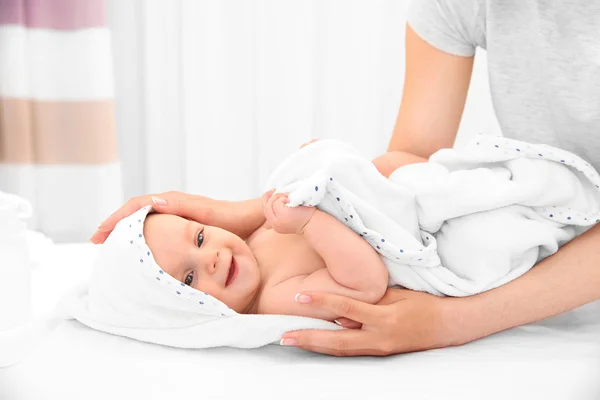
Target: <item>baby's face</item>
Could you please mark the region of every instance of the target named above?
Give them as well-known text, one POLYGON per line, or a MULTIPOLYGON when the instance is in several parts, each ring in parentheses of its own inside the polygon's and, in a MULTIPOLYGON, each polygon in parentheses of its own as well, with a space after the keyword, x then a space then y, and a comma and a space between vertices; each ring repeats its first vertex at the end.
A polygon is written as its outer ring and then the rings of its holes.
POLYGON ((171 214, 148 214, 144 226, 144 236, 156 262, 166 272, 183 283, 208 294, 223 302, 238 313, 245 313, 259 290, 260 276, 257 262, 252 252, 243 240, 236 235, 220 228, 203 225, 171 214))

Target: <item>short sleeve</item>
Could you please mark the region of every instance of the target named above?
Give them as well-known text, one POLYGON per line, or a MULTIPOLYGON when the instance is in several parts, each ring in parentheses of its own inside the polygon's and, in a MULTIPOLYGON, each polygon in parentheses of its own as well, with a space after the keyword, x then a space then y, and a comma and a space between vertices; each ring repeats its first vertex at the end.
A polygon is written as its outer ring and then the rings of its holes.
POLYGON ((408 23, 415 32, 425 41, 441 51, 460 56, 473 56, 477 46, 485 48, 485 7, 484 0, 413 0, 409 10, 408 23))

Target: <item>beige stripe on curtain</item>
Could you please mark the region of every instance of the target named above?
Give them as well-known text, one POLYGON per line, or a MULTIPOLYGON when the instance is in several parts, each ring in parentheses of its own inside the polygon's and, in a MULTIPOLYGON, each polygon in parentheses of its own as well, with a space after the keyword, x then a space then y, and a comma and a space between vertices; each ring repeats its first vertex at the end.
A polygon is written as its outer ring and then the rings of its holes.
POLYGON ((70 164, 97 164, 114 162, 117 158, 117 147, 114 122, 114 110, 112 102, 104 100, 94 101, 37 101, 26 99, 0 99, 0 163, 70 164))

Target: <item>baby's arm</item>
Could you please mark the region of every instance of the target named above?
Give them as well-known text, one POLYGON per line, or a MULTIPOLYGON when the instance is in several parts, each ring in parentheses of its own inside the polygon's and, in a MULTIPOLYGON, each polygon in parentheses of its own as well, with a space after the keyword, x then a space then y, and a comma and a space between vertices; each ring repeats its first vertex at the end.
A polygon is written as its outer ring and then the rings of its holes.
MULTIPOLYGON (((334 217, 320 210, 316 210, 313 216, 304 229, 302 234, 309 244, 323 259, 332 278, 341 286, 357 292, 350 296, 358 300, 373 303, 378 302, 384 294, 388 284, 388 271, 380 256, 365 240, 334 217)), ((312 275, 307 278, 305 283, 309 284, 313 281, 312 275)))
POLYGON ((405 165, 415 163, 427 162, 428 160, 424 158, 410 153, 399 151, 395 151, 391 152, 388 152, 374 159, 373 163, 380 173, 387 178, 397 169, 405 165))
POLYGON ((328 214, 310 207, 285 208, 285 196, 275 195, 270 199, 266 196, 265 216, 275 230, 281 233, 301 233, 314 250, 322 257, 327 267, 308 275, 295 276, 273 286, 264 288, 259 307, 261 313, 287 314, 300 315, 331 320, 339 317, 325 311, 304 307, 294 301, 295 294, 301 291, 324 291, 345 296, 373 304, 379 301, 386 292, 388 280, 388 273, 386 267, 378 253, 362 238, 335 218, 328 214))

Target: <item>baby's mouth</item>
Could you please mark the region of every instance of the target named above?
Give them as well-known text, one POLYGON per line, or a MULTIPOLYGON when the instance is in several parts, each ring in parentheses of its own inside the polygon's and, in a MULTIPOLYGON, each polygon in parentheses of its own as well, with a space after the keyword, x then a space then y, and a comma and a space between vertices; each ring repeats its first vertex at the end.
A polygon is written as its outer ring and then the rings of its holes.
POLYGON ((238 270, 238 266, 236 261, 234 257, 232 256, 230 265, 227 279, 225 285, 226 287, 230 285, 235 278, 236 278, 238 270))

